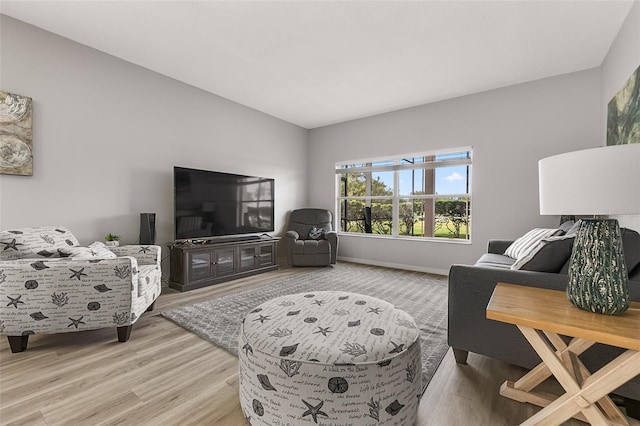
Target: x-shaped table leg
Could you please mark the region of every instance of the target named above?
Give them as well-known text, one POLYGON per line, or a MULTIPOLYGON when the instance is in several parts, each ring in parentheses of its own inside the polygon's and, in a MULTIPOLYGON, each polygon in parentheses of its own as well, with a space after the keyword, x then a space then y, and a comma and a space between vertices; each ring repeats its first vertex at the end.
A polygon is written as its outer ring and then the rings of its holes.
POLYGON ((528 402, 545 408, 522 424, 527 425, 557 425, 572 417, 597 425, 628 425, 626 419, 610 399, 607 394, 640 373, 640 352, 628 350, 592 375, 588 371, 577 356, 595 343, 582 339, 574 338, 568 346, 564 342, 556 333, 543 332, 523 326, 518 326, 521 331, 541 358, 543 362, 516 382, 505 382, 501 388, 501 395, 523 402, 528 402), (551 375, 553 374, 565 390, 565 394, 557 398, 551 394, 532 390, 551 375))

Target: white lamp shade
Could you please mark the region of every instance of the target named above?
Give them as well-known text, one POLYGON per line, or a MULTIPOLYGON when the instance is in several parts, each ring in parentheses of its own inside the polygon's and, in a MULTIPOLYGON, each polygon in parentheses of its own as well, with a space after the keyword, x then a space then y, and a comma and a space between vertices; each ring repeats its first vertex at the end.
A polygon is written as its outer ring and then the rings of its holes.
POLYGON ((547 215, 593 215, 640 214, 640 144, 628 144, 602 147, 566 153, 539 160, 539 180, 540 214, 547 215))

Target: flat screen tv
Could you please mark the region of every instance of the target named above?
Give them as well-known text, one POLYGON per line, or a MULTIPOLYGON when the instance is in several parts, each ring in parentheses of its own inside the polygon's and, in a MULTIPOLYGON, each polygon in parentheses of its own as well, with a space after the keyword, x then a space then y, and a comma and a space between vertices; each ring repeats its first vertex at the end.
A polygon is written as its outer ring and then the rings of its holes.
POLYGON ((274 179, 178 167, 174 167, 174 202, 175 236, 176 240, 197 239, 265 233, 274 231, 274 179))

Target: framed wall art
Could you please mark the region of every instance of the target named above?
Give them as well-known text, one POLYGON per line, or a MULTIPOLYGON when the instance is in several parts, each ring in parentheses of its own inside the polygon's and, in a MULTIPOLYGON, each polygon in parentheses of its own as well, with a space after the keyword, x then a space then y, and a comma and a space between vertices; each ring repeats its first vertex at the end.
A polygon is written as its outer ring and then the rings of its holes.
POLYGON ((640 143, 640 65, 630 77, 620 91, 618 91, 608 104, 607 115, 607 145, 615 145, 636 143, 640 143))
POLYGON ((1 91, 0 91, 0 173, 17 175, 32 176, 33 172, 32 127, 32 98, 1 91))

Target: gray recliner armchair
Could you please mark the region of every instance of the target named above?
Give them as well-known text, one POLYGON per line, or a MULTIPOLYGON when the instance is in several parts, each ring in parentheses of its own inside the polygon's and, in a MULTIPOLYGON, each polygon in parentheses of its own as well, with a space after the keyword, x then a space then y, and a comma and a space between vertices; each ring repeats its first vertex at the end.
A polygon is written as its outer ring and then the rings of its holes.
POLYGON ((329 210, 310 208, 305 208, 291 211, 289 229, 286 234, 287 240, 287 255, 289 264, 293 266, 325 266, 336 263, 338 244, 337 234, 332 228, 332 214, 329 210))

